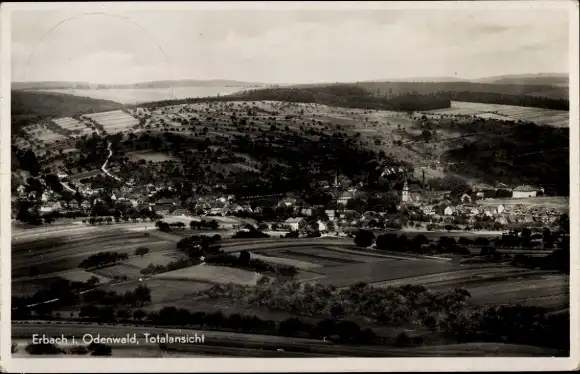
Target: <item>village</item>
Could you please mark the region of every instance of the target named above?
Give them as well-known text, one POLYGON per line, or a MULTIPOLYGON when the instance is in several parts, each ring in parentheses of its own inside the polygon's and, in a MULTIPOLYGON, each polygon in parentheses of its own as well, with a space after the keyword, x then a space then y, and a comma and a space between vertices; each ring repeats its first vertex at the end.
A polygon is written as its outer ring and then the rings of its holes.
POLYGON ((251 196, 239 198, 224 192, 224 186, 217 185, 213 188, 204 186, 185 200, 174 197, 175 186, 136 185, 130 180, 118 189, 91 188, 91 184, 84 184, 78 181, 70 181, 67 174, 59 173, 58 178, 63 188, 59 193, 45 186, 42 195, 37 197, 38 191, 31 192, 23 185, 19 186, 13 200, 40 201, 40 213, 45 216, 74 217, 111 216, 117 221, 143 215, 142 211, 153 212, 157 218, 170 216, 187 218, 202 217, 235 217, 243 219, 236 224, 221 224, 221 229, 238 229, 251 222, 261 230, 305 232, 309 230, 325 234, 347 233, 359 229, 418 231, 491 231, 500 232, 514 229, 551 227, 567 209, 567 200, 562 206, 546 204, 546 199, 557 200, 556 198, 543 196, 543 189, 525 185, 510 188, 504 184, 493 186, 485 184, 475 184, 461 194, 423 188, 420 181, 406 180, 395 196, 392 192, 368 194, 360 183, 352 187, 337 178, 332 184, 325 181, 317 184, 333 198, 325 204, 310 204, 298 193, 277 194, 269 196, 251 196), (370 206, 369 199, 388 200, 392 206, 370 206))

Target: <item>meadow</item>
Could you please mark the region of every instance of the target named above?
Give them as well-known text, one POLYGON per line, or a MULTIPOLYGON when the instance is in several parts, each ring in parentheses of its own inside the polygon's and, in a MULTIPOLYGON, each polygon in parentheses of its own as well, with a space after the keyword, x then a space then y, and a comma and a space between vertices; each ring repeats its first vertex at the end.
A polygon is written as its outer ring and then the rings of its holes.
POLYGON ((127 131, 139 124, 139 121, 135 118, 124 112, 120 110, 105 112, 84 115, 89 118, 90 118, 100 124, 109 133, 115 133, 120 132, 127 131))
POLYGON ((569 127, 569 112, 567 111, 526 107, 522 107, 509 105, 491 104, 451 101, 451 108, 445 109, 439 109, 426 112, 447 115, 469 115, 478 116, 484 118, 491 118, 504 119, 516 121, 520 120, 532 122, 543 125, 548 125, 556 127, 569 127))
POLYGON ((150 151, 136 151, 127 153, 127 156, 134 160, 143 160, 153 162, 176 161, 178 160, 169 154, 150 151))
POLYGON ((183 281, 191 281, 211 283, 224 283, 222 284, 233 283, 243 285, 255 285, 260 276, 258 274, 245 270, 220 266, 215 266, 204 264, 203 264, 193 266, 156 275, 153 277, 157 279, 183 281))
POLYGON ((534 207, 546 209, 552 209, 564 212, 568 212, 570 208, 570 204, 569 197, 563 196, 539 196, 541 197, 523 198, 516 198, 494 199, 480 200, 477 204, 489 206, 496 206, 502 205, 506 206, 513 205, 525 205, 529 207, 534 207))

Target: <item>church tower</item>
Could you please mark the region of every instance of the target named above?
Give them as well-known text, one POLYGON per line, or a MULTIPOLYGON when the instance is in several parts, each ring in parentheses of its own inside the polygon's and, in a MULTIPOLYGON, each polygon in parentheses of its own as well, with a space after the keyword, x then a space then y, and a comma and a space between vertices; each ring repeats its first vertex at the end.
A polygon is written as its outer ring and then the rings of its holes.
POLYGON ((403 203, 406 203, 410 201, 410 196, 409 189, 407 181, 405 181, 403 187, 402 193, 401 200, 403 203))

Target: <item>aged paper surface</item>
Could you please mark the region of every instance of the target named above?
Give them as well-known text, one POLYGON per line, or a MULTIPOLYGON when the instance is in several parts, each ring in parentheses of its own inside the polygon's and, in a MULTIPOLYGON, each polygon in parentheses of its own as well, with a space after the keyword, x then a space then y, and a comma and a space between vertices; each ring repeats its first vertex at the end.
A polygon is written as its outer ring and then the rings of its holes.
POLYGON ((578 6, 572 2, 407 2, 39 3, 1 4, 1 186, 1 363, 8 372, 215 371, 335 371, 552 370, 578 367, 578 6))

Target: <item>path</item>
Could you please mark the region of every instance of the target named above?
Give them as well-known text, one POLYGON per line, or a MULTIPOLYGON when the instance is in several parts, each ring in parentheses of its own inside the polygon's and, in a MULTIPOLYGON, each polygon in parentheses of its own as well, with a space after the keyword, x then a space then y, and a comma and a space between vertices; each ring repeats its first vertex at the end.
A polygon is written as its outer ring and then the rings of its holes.
MULTIPOLYGON (((123 181, 120 178, 110 173, 106 168, 108 162, 113 153, 111 147, 112 143, 111 142, 107 140, 107 149, 109 152, 109 154, 106 159, 101 168, 102 171, 108 176, 113 178, 118 181, 123 181)), ((98 128, 95 127, 94 130, 97 134, 99 136, 103 139, 103 135, 100 132, 98 128)))

